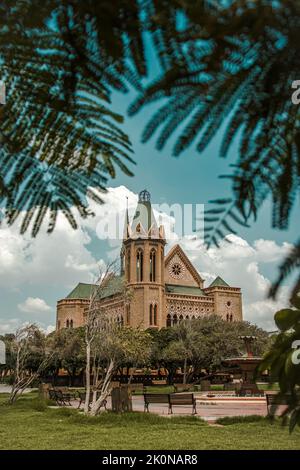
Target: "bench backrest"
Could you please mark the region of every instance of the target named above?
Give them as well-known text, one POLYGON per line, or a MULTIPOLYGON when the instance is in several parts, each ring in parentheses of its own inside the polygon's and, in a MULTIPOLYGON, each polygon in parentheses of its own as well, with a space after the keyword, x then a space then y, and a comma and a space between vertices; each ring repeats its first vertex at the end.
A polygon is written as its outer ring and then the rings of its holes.
POLYGON ((194 404, 194 394, 192 393, 183 393, 181 394, 170 394, 170 403, 174 405, 194 404))
POLYGON ((49 396, 50 400, 56 400, 57 398, 57 392, 55 390, 51 390, 50 388, 49 392, 49 396))
POLYGON ((151 394, 146 393, 148 394, 144 394, 144 397, 145 403, 169 403, 169 395, 167 394, 161 394, 155 393, 151 394))
POLYGON ((288 403, 288 397, 280 396, 277 394, 266 394, 267 405, 287 405, 288 403))

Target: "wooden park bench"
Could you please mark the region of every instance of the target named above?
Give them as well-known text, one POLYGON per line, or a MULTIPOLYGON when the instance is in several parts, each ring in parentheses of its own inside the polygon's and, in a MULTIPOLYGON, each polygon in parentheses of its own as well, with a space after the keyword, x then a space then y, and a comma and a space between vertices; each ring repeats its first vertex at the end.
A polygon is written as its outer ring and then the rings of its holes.
POLYGON ((50 389, 49 392, 49 398, 57 403, 58 406, 67 406, 67 405, 71 406, 71 401, 76 399, 76 398, 74 393, 66 392, 61 391, 63 390, 50 389))
POLYGON ((192 405, 192 414, 197 414, 196 407, 196 400, 192 393, 178 393, 168 394, 148 393, 144 393, 144 411, 149 413, 149 404, 168 404, 168 413, 172 415, 173 411, 172 406, 181 406, 192 405))
POLYGON ((150 393, 145 393, 144 396, 144 411, 150 412, 149 411, 149 405, 152 404, 168 404, 168 412, 170 412, 170 403, 169 396, 168 394, 150 393))
MULTIPOLYGON (((79 401, 78 409, 80 408, 83 403, 85 403, 86 397, 86 392, 84 391, 80 392, 79 390, 77 393, 77 397, 79 401)), ((93 391, 90 392, 89 401, 89 408, 92 403, 93 399, 93 391)), ((104 400, 103 405, 105 409, 106 410, 107 410, 106 405, 107 407, 107 400, 104 400)), ((100 391, 97 391, 96 395, 96 399, 98 399, 100 395, 100 391)))
POLYGON ((272 412, 272 406, 274 411, 277 406, 286 405, 288 405, 288 396, 284 396, 277 393, 266 393, 265 396, 266 396, 267 410, 268 416, 271 416, 272 412))
POLYGON ((192 414, 197 414, 196 405, 196 400, 193 393, 174 393, 169 395, 169 403, 171 415, 173 413, 172 408, 174 406, 182 406, 191 405, 192 407, 192 414))

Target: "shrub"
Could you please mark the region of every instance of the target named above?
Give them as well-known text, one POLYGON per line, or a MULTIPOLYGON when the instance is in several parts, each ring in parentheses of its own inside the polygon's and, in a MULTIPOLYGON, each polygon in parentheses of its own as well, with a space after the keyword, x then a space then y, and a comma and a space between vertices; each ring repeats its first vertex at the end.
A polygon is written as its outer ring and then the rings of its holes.
POLYGON ((46 401, 41 399, 37 399, 32 401, 32 409, 39 412, 43 412, 46 411, 47 407, 46 401))
POLYGON ((248 416, 236 416, 219 418, 216 420, 216 424, 225 425, 223 426, 243 423, 248 423, 266 421, 266 419, 264 416, 256 415, 250 415, 248 416))

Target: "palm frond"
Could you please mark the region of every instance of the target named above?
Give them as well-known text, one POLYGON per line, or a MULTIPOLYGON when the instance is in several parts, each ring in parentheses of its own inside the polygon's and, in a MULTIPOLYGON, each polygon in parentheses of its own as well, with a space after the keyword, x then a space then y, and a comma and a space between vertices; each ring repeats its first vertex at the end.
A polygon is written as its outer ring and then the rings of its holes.
MULTIPOLYGON (((222 125, 227 124, 219 154, 226 157, 235 139, 239 139, 239 156, 232 175, 229 175, 232 185, 234 213, 246 224, 251 217, 255 219, 260 208, 267 199, 272 201, 272 227, 282 230, 288 227, 291 211, 300 189, 300 136, 299 132, 300 108, 292 103, 292 82, 299 77, 300 63, 299 44, 300 16, 300 2, 289 0, 275 2, 242 0, 214 2, 207 0, 196 2, 155 2, 154 13, 159 19, 159 30, 153 42, 159 56, 167 56, 168 60, 161 60, 161 72, 137 97, 129 108, 129 114, 133 115, 153 102, 162 103, 147 124, 142 137, 145 142, 155 135, 157 148, 162 149, 172 138, 174 155, 178 156, 191 147, 200 153, 207 147, 222 125), (183 19, 179 25, 178 20, 179 13, 183 19)), ((206 241, 208 246, 212 243, 217 244, 233 227, 227 220, 230 209, 213 215, 209 209, 207 216, 206 241)))
POLYGON ((51 231, 55 228, 56 210, 61 209, 72 225, 76 226, 70 212, 73 205, 81 208, 81 215, 86 215, 86 206, 82 203, 92 185, 103 192, 107 176, 115 177, 117 167, 128 175, 132 175, 133 151, 130 140, 120 127, 124 118, 111 109, 110 100, 112 89, 127 93, 129 86, 141 87, 139 77, 146 73, 141 20, 140 22, 138 2, 118 0, 113 4, 107 1, 99 3, 92 2, 44 0, 42 7, 36 0, 12 1, 1 2, 0 37, 0 79, 6 83, 6 105, 2 109, 0 121, 0 137, 3 144, 0 166, 0 177, 6 189, 0 188, 0 204, 7 204, 6 216, 11 224, 21 212, 29 211, 22 225, 22 233, 28 228, 31 220, 35 220, 32 234, 36 235, 46 214, 51 210, 51 231), (51 175, 52 185, 46 185, 39 179, 44 172, 51 175), (63 187, 67 188, 72 183, 73 198, 63 187))

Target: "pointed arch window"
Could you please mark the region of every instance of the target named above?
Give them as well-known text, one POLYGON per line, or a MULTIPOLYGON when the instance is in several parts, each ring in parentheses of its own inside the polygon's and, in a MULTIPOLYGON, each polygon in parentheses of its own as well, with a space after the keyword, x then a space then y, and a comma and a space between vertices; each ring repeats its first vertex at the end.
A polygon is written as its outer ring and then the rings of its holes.
POLYGON ((167 316, 166 325, 167 327, 171 327, 172 325, 171 316, 169 313, 167 316))
POLYGON ((153 323, 153 306, 154 305, 150 304, 149 311, 149 324, 152 325, 153 323))
POLYGON ((73 328, 73 319, 71 319, 70 322, 70 328, 73 328))
POLYGON ((137 281, 138 282, 142 282, 143 280, 143 251, 140 249, 137 251, 136 262, 137 281))
POLYGON ((126 259, 125 265, 126 269, 126 273, 127 281, 130 282, 130 249, 128 249, 126 259))
POLYGON ((157 322, 158 310, 157 312, 158 308, 156 303, 154 306, 153 320, 153 324, 156 326, 157 326, 157 322))
POLYGON ((176 314, 173 316, 173 325, 176 325, 178 322, 178 318, 176 314))
POLYGON ((150 282, 155 282, 156 280, 156 252, 153 248, 150 253, 150 282))
POLYGON ((69 328, 69 321, 67 318, 66 323, 66 328, 69 328))

